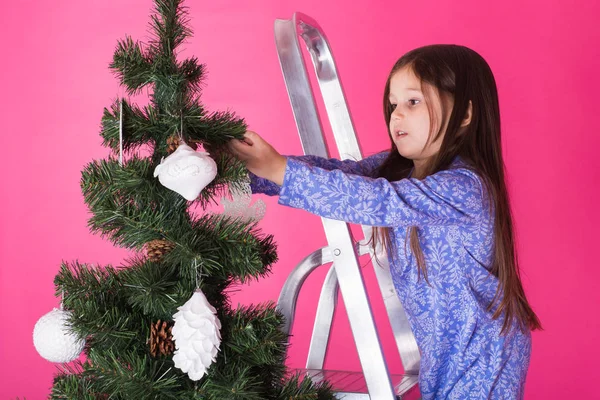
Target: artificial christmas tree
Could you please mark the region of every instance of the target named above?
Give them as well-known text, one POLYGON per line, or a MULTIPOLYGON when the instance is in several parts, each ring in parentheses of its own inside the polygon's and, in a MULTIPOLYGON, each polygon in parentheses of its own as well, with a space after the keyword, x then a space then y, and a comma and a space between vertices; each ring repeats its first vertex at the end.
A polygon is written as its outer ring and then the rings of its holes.
POLYGON ((252 218, 236 218, 230 214, 194 213, 192 209, 205 210, 206 206, 229 191, 242 191, 247 183, 247 170, 224 150, 228 141, 242 138, 246 128, 243 120, 228 112, 207 113, 200 101, 200 89, 205 69, 196 58, 177 60, 177 48, 191 35, 187 13, 180 0, 157 0, 151 21, 152 39, 146 47, 128 37, 118 43, 111 66, 130 97, 148 88, 149 104, 140 108, 127 99, 119 99, 103 114, 101 135, 112 153, 107 159, 91 161, 83 170, 81 182, 84 199, 92 214, 89 223, 90 230, 138 254, 119 266, 92 267, 78 262, 64 263, 55 279, 56 291, 68 316, 67 333, 85 341, 85 360, 63 365, 53 384, 51 398, 58 399, 333 399, 329 386, 287 375, 284 360, 288 337, 281 331, 282 317, 272 304, 231 308, 226 292, 230 285, 266 276, 277 257, 273 237, 260 232, 252 218), (154 176, 168 173, 156 168, 183 147, 187 155, 212 158, 206 164, 180 164, 168 170, 169 179, 179 176, 204 181, 200 193, 178 194, 180 186, 166 187, 154 176), (202 146, 207 153, 189 154, 202 146), (140 149, 150 154, 142 157, 140 149))

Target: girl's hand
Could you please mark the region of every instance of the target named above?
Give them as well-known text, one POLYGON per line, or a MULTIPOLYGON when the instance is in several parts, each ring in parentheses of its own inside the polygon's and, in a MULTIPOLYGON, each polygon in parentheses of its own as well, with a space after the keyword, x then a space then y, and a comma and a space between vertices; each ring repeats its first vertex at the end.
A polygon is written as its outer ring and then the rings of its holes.
POLYGON ((245 163, 248 170, 258 176, 269 180, 279 185, 283 185, 283 179, 287 162, 286 158, 280 154, 267 142, 256 133, 252 131, 246 131, 243 140, 238 140, 234 139, 229 142, 228 147, 233 155, 245 163))

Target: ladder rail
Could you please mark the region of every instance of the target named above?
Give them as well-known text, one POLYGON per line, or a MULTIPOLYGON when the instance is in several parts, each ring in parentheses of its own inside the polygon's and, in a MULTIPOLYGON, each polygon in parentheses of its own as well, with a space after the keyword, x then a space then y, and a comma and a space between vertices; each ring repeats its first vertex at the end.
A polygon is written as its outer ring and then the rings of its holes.
MULTIPOLYGON (((349 158, 359 161, 362 157, 342 87, 328 42, 320 26, 311 18, 301 13, 294 13, 292 20, 275 20, 275 36, 279 59, 304 153, 328 158, 328 152, 303 57, 300 50, 298 38, 302 38, 310 54, 336 144, 342 159, 349 158)), ((307 369, 321 369, 325 358, 336 301, 338 282, 346 307, 366 382, 372 399, 391 399, 389 389, 391 383, 358 264, 358 255, 370 253, 371 259, 376 255, 367 243, 372 236, 372 227, 362 226, 365 240, 358 244, 353 244, 347 223, 322 218, 329 246, 316 252, 328 251, 327 262, 334 261, 334 265, 328 273, 321 292, 307 362, 307 369), (388 379, 381 379, 383 373, 388 379)), ((420 354, 406 315, 394 288, 386 254, 376 254, 380 265, 373 264, 397 347, 407 376, 399 386, 409 389, 416 384, 420 361, 420 354)), ((290 329, 293 318, 289 301, 296 302, 297 295, 284 294, 287 282, 278 302, 285 310, 284 315, 290 319, 286 329, 290 329)), ((305 277, 297 268, 287 280, 295 282, 295 290, 299 290, 305 277)), ((314 268, 303 273, 309 274, 314 268)))
MULTIPOLYGON (((362 159, 362 155, 360 150, 351 116, 346 103, 344 91, 336 69, 332 53, 326 37, 317 22, 302 13, 295 13, 293 19, 299 36, 303 38, 311 56, 324 103, 338 150, 342 159, 350 158, 356 160, 362 159)), ((413 373, 418 372, 420 364, 420 355, 417 344, 402 305, 394 289, 387 257, 383 254, 376 254, 380 264, 374 266, 378 282, 384 301, 396 343, 405 371, 413 373)), ((366 244, 371 237, 373 229, 368 226, 362 226, 366 244)), ((375 253, 370 250, 371 259, 375 258, 375 253)))
POLYGON ((277 307, 285 318, 285 320, 282 331, 288 334, 291 333, 293 324, 297 300, 301 287, 308 276, 317 268, 322 265, 333 262, 333 255, 327 246, 312 253, 303 259, 291 272, 286 280, 278 298, 277 307))
MULTIPOLYGON (((358 257, 351 238, 349 227, 346 222, 321 218, 328 243, 334 255, 334 264, 342 296, 348 310, 348 317, 370 397, 375 400, 391 400, 395 398, 390 376, 384 358, 361 273, 358 264, 358 257)), ((279 58, 302 143, 305 153, 328 158, 327 148, 301 53, 296 29, 300 27, 300 21, 295 19, 300 16, 296 13, 293 20, 275 20, 275 37, 279 58)))

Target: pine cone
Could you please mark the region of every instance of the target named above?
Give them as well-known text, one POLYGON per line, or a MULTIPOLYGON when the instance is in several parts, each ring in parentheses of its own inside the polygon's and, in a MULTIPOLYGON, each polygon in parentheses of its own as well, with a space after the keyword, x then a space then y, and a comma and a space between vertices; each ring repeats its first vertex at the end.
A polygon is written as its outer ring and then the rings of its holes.
POLYGON ((154 357, 169 355, 175 351, 175 345, 171 331, 173 325, 173 321, 163 321, 159 320, 155 323, 151 323, 151 329, 149 342, 150 346, 150 354, 154 357))
MULTIPOLYGON (((174 134, 167 139, 168 148, 168 152, 171 153, 177 149, 180 143, 180 139, 179 135, 175 134, 174 134)), ((197 143, 196 143, 190 139, 189 138, 187 142, 186 140, 186 144, 195 150, 197 149, 197 143)))
POLYGON ((147 243, 147 252, 148 260, 155 262, 160 262, 165 254, 171 251, 176 246, 172 243, 164 240, 154 240, 147 243))

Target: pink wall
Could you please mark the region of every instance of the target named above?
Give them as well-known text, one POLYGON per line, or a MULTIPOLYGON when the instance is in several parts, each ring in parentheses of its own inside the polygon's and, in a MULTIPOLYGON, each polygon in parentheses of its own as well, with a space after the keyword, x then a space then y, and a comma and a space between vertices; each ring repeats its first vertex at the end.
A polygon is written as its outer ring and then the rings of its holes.
MULTIPOLYGON (((233 109, 284 154, 301 152, 274 45, 273 21, 301 10, 321 23, 332 45, 364 153, 369 155, 386 145, 380 102, 385 77, 393 62, 406 50, 430 43, 461 43, 477 50, 490 62, 499 86, 504 134, 504 147, 526 291, 546 330, 534 333, 533 353, 526 393, 528 399, 599 398, 598 379, 600 278, 598 263, 591 250, 597 247, 600 213, 595 206, 600 176, 598 121, 600 54, 599 31, 596 21, 600 8, 598 1, 529 1, 515 0, 484 2, 474 0, 405 2, 341 1, 189 1, 195 37, 184 47, 208 65, 209 73, 204 101, 211 110, 233 109)), ((127 34, 145 40, 151 0, 63 1, 2 2, 0 12, 3 46, 1 82, 3 126, 2 193, 0 209, 0 317, 0 398, 42 399, 48 395, 55 366, 39 357, 32 344, 32 329, 38 318, 59 304, 53 293, 53 279, 62 260, 118 264, 126 253, 87 231, 87 214, 79 187, 80 170, 89 160, 107 155, 98 133, 102 110, 118 93, 117 84, 107 67, 117 40, 127 34)), ((271 278, 244 287, 233 300, 245 303, 275 300, 288 273, 301 258, 326 243, 318 217, 276 205, 276 199, 267 199, 268 212, 261 226, 278 239, 280 260, 271 278)), ((289 361, 291 366, 302 366, 308 343, 321 274, 309 280, 309 290, 303 294, 289 361)), ((335 343, 327 365, 331 368, 360 368, 343 311, 334 332, 335 343)), ((389 328, 382 328, 386 352, 393 353, 389 328)), ((392 370, 399 370, 398 358, 390 353, 392 370)), ((375 312, 381 317, 380 299, 375 295, 375 312)), ((372 279, 372 269, 365 268, 366 279, 372 279)))

